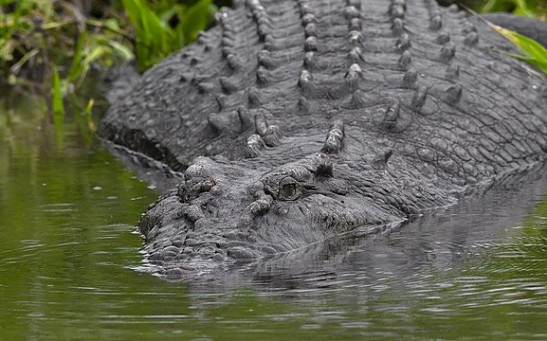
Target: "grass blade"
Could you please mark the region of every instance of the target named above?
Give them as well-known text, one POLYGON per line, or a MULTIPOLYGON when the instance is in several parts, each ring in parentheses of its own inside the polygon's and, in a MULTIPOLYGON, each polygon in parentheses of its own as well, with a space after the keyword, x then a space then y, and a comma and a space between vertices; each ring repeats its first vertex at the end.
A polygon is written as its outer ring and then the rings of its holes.
POLYGON ((196 39, 198 35, 199 31, 202 31, 206 29, 209 23, 210 18, 212 14, 211 11, 211 0, 201 0, 189 8, 184 14, 177 28, 177 31, 181 31, 184 37, 184 41, 188 43, 196 39))
POLYGON ((163 23, 156 14, 148 6, 145 1, 139 0, 122 0, 123 5, 129 18, 135 29, 137 40, 135 49, 140 71, 143 71, 155 64, 160 60, 167 56, 171 52, 181 47, 176 45, 177 39, 172 29, 163 23))
POLYGON ((83 67, 82 63, 83 57, 83 53, 84 45, 87 40, 87 34, 85 30, 80 35, 77 41, 75 48, 74 56, 73 56, 71 68, 68 74, 68 79, 71 81, 76 81, 82 75, 83 67))
POLYGON ((56 139, 56 144, 59 149, 62 145, 63 133, 63 124, 65 112, 64 107, 62 90, 61 86, 61 82, 57 68, 54 64, 52 67, 53 71, 52 84, 53 91, 52 106, 53 120, 56 139))
MULTIPOLYGON (((542 72, 547 74, 547 49, 543 47, 540 43, 528 37, 494 24, 487 22, 490 27, 510 41, 520 49, 526 56, 519 56, 518 58, 538 67, 542 72)), ((513 53, 512 56, 516 57, 513 53)))
POLYGON ((86 119, 87 127, 92 133, 96 133, 97 132, 97 128, 93 120, 92 116, 92 112, 94 104, 94 100, 92 97, 88 102, 85 108, 84 113, 86 119))
MULTIPOLYGON (((466 6, 461 6, 478 19, 485 23, 496 32, 510 41, 522 51, 526 55, 519 55, 509 52, 500 52, 526 62, 535 66, 545 74, 547 74, 547 49, 542 45, 533 39, 510 30, 492 23, 478 15, 476 12, 466 6)), ((489 2, 496 3, 496 1, 491 1, 489 2)))

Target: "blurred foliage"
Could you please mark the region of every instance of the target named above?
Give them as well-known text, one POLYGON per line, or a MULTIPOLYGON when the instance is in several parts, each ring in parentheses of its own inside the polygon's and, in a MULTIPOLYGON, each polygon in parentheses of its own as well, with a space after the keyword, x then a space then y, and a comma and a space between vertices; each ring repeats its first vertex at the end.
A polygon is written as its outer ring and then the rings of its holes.
MULTIPOLYGON (((493 29, 517 46, 523 53, 523 55, 511 54, 514 58, 520 59, 536 67, 547 75, 547 50, 541 44, 534 40, 518 33, 490 23, 488 23, 493 29)), ((489 0, 484 3, 480 9, 481 13, 498 12, 510 12, 514 14, 533 18, 539 20, 547 21, 547 1, 543 0, 489 0)))
POLYGON ((53 76, 51 65, 56 65, 60 73, 68 78, 63 80, 64 93, 73 92, 93 66, 109 67, 119 62, 124 62, 134 58, 128 41, 130 37, 120 29, 121 19, 112 12, 104 12, 111 18, 97 18, 87 17, 73 2, 64 0, 51 1, 43 0, 22 0, 18 1, 0 0, 0 71, 9 84, 32 85, 40 87, 49 86, 50 82, 45 82, 53 76))
MULTIPOLYGON (((83 112, 89 111, 94 102, 93 98, 84 100, 68 97, 82 97, 75 94, 86 79, 118 64, 135 62, 141 73, 170 54, 193 41, 201 30, 206 30, 218 7, 209 0, 0 0, 0 84, 37 90, 47 95, 51 94, 51 111, 55 124, 62 124, 64 104, 68 99, 83 112)), ((229 5, 230 1, 215 1, 219 5, 229 5)), ((89 129, 94 129, 91 121, 89 129)))
POLYGON ((140 72, 144 71, 163 59, 168 55, 186 45, 197 38, 197 33, 207 28, 213 15, 216 11, 216 6, 212 5, 211 0, 200 0, 190 6, 169 1, 161 1, 155 6, 155 10, 144 0, 122 0, 125 11, 134 28, 136 37, 135 52, 140 72))
POLYGON ((524 61, 536 67, 544 73, 547 74, 547 49, 543 47, 540 43, 532 39, 497 25, 490 23, 487 24, 515 45, 523 52, 523 55, 515 54, 511 53, 510 56, 524 61))
POLYGON ((11 84, 44 86, 52 83, 44 82, 53 76, 52 65, 56 65, 62 77, 63 94, 71 93, 80 86, 90 70, 97 69, 106 69, 117 63, 129 62, 135 59, 141 72, 195 39, 199 31, 207 28, 217 7, 209 0, 190 1, 174 0, 120 0, 109 3, 104 1, 60 0, 0 0, 0 70, 4 82, 11 84))
MULTIPOLYGON (((480 19, 494 30, 519 48, 522 54, 512 53, 505 51, 497 51, 499 52, 521 60, 535 67, 546 75, 547 73, 547 49, 540 43, 533 39, 503 27, 492 23, 482 18, 480 19)), ((544 0, 540 1, 530 0, 489 0, 479 5, 475 4, 475 7, 479 7, 482 13, 491 12, 498 12, 502 10, 506 10, 518 15, 527 16, 537 20, 544 20, 546 16, 547 2, 544 0)), ((472 14, 480 18, 479 13, 463 2, 459 4, 472 14)))
POLYGON ((481 13, 504 12, 530 17, 542 20, 547 20, 547 0, 483 0, 479 1, 475 0, 438 0, 443 5, 448 5, 456 3, 472 9, 477 12, 481 13))
POLYGON ((509 12, 515 14, 543 20, 547 20, 547 1, 543 0, 489 0, 484 3, 480 9, 481 13, 500 12, 509 12))

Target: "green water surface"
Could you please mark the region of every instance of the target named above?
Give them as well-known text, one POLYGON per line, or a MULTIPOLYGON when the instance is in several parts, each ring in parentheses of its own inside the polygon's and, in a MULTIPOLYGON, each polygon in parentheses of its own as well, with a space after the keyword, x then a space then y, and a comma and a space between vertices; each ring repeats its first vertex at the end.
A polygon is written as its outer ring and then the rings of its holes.
MULTIPOLYGON (((145 207, 159 195, 106 151, 84 127, 78 113, 67 115, 62 131, 54 130, 46 105, 40 98, 22 97, 17 100, 2 98, 0 106, 0 340, 145 340, 149 339, 202 340, 353 340, 376 339, 547 339, 547 201, 544 190, 528 192, 513 207, 522 207, 518 214, 500 212, 497 207, 512 198, 512 193, 498 197, 463 227, 452 222, 461 220, 457 211, 440 215, 433 224, 421 222, 351 248, 344 254, 325 257, 321 263, 305 269, 279 269, 260 274, 248 282, 225 286, 165 281, 142 270, 141 240, 134 227, 145 207)), ((542 182, 531 188, 546 188, 542 182)))

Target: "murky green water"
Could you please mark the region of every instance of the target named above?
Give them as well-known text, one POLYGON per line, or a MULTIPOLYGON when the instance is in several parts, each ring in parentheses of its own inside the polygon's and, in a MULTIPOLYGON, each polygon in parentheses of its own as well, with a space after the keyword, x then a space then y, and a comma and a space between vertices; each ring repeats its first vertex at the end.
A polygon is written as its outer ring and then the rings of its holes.
POLYGON ((170 283, 146 273, 133 270, 142 266, 141 240, 133 227, 140 215, 157 194, 125 168, 94 139, 78 128, 78 120, 67 118, 61 138, 55 134, 43 103, 27 98, 12 104, 3 99, 0 108, 0 340, 106 339, 110 340, 145 339, 210 340, 334 340, 376 338, 405 339, 547 339, 547 183, 545 176, 531 177, 520 185, 493 192, 476 200, 466 200, 456 208, 417 220, 392 233, 364 240, 347 240, 325 246, 289 260, 259 265, 244 276, 226 280, 223 284, 208 282, 170 283))

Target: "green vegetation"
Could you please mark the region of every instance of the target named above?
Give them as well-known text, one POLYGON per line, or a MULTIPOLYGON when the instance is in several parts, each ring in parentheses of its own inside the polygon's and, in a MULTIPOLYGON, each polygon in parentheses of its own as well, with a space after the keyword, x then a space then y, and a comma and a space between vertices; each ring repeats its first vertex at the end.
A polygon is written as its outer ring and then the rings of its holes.
POLYGON ((49 67, 54 64, 64 77, 65 92, 72 92, 79 87, 89 71, 95 67, 104 69, 119 63, 131 61, 135 58, 141 72, 192 41, 197 37, 198 32, 207 28, 216 9, 210 0, 189 1, 165 0, 156 1, 136 0, 125 0, 113 1, 111 6, 99 6, 96 12, 84 13, 85 9, 74 5, 75 1, 63 0, 52 1, 38 0, 0 0, 0 71, 9 84, 42 85, 53 76, 53 69, 49 67), (121 27, 133 27, 126 30, 121 27))
POLYGON ((135 29, 136 41, 135 50, 140 72, 151 67, 171 53, 179 49, 195 39, 199 31, 205 30, 209 24, 210 19, 216 10, 216 7, 211 5, 211 0, 200 0, 192 6, 186 6, 182 4, 174 4, 168 7, 164 12, 157 13, 152 10, 144 0, 122 0, 123 5, 129 18, 135 29), (177 19, 176 24, 172 24, 171 20, 175 15, 177 19))
POLYGON ((11 85, 24 85, 36 87, 44 87, 53 74, 52 65, 56 65, 59 72, 67 77, 64 81, 65 92, 72 92, 78 87, 93 64, 105 68, 133 58, 127 34, 120 29, 120 21, 116 16, 106 19, 87 17, 70 1, 23 0, 19 1, 0 0, 0 71, 3 77, 11 85))
POLYGON ((36 89, 47 95, 51 93, 51 111, 56 128, 61 136, 66 101, 73 107, 71 111, 82 113, 91 131, 95 130, 91 115, 94 99, 87 99, 80 91, 85 80, 101 71, 118 64, 135 62, 140 72, 143 72, 173 52, 195 40, 199 32, 206 29, 210 24, 217 7, 211 0, 116 0, 111 2, 100 0, 77 1, 71 0, 0 0, 0 84, 36 89))
POLYGON ((62 139, 63 128, 62 130, 65 112, 64 109, 62 93, 61 88, 61 83, 58 71, 56 66, 53 66, 53 73, 52 92, 53 90, 52 107, 53 121, 56 128, 57 145, 61 145, 62 141, 59 140, 62 139))
POLYGON ((481 13, 500 12, 510 12, 514 14, 530 17, 542 20, 547 20, 547 2, 544 0, 489 0, 484 2, 480 9, 481 13))
MULTIPOLYGON (((515 45, 524 53, 522 54, 507 54, 513 57, 524 61, 531 65, 535 66, 545 74, 547 74, 547 50, 538 42, 530 38, 492 23, 488 23, 488 25, 515 45)), ((487 0, 480 8, 480 13, 501 12, 507 12, 540 20, 547 20, 547 2, 544 0, 487 0)))
POLYGON ((510 41, 519 48, 525 55, 513 54, 509 54, 510 56, 524 61, 535 66, 544 73, 547 74, 547 49, 543 47, 540 43, 532 39, 497 25, 490 23, 487 24, 493 28, 493 29, 510 41))
MULTIPOLYGON (((523 61, 535 67, 545 74, 547 74, 547 49, 541 44, 533 39, 513 31, 492 23, 482 18, 472 9, 464 5, 462 6, 472 14, 478 17, 494 30, 505 38, 512 42, 515 46, 519 48, 523 54, 517 54, 504 51, 499 52, 523 61)), ((536 19, 542 21, 539 9, 535 12, 530 11, 530 7, 525 0, 490 0, 483 7, 483 11, 490 9, 494 10, 506 2, 511 2, 517 4, 514 11, 515 14, 524 14, 528 13, 536 19), (525 8, 528 12, 524 12, 525 8)))

